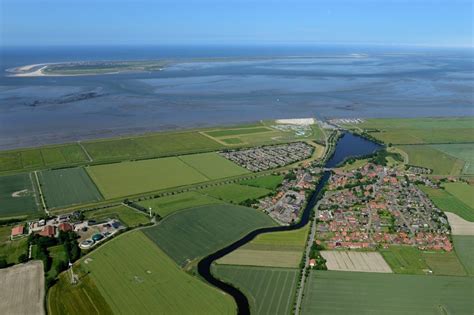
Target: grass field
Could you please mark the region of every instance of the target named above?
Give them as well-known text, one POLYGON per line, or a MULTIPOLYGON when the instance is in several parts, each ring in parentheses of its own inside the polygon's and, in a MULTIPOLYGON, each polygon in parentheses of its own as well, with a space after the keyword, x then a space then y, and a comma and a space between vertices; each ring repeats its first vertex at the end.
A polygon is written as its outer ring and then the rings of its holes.
POLYGON ((432 147, 438 150, 465 162, 462 173, 469 175, 474 175, 474 144, 446 144, 432 145, 432 147))
POLYGON ((24 215, 34 213, 38 211, 35 191, 31 174, 16 174, 18 175, 2 176, 0 178, 0 216, 5 217, 24 215))
POLYGON ((217 263, 224 265, 234 265, 257 266, 280 267, 297 268, 301 261, 303 253, 296 251, 280 250, 282 251, 274 250, 257 250, 242 248, 234 251, 218 260, 217 263))
POLYGON ((413 144, 444 143, 474 142, 474 117, 463 117, 461 118, 420 118, 398 119, 368 119, 363 123, 351 126, 359 129, 378 130, 377 132, 371 132, 371 135, 387 143, 398 144, 413 144))
POLYGON ((246 173, 247 171, 214 153, 210 154, 202 154, 190 155, 185 157, 173 157, 100 165, 88 167, 87 169, 92 178, 106 199, 130 195, 203 182, 217 178, 218 174, 222 178, 246 173), (182 159, 186 160, 185 164, 182 159), (214 169, 211 165, 215 165, 214 169))
POLYGON ((258 235, 257 237, 244 247, 248 249, 269 250, 283 250, 300 251, 302 252, 305 247, 306 242, 309 229, 309 225, 304 226, 306 227, 297 230, 289 231, 267 233, 258 235))
POLYGON ((447 183, 443 184, 443 186, 446 190, 448 192, 452 195, 456 197, 463 202, 469 206, 469 207, 474 208, 474 186, 465 183, 459 182, 455 182, 457 183, 447 183))
POLYGON ((90 219, 101 220, 111 218, 118 219, 124 224, 129 227, 135 227, 141 224, 145 224, 150 222, 148 216, 136 210, 131 209, 128 207, 123 205, 119 205, 119 206, 84 212, 86 219, 90 219))
POLYGON ((8 151, 0 152, 0 172, 6 171, 23 170, 29 170, 55 166, 63 166, 73 164, 83 163, 88 161, 87 157, 84 152, 78 144, 67 144, 69 145, 53 146, 39 148, 20 150, 8 151))
POLYGON ((223 147, 221 144, 195 131, 171 133, 162 133, 143 136, 86 142, 83 145, 95 161, 115 159, 130 159, 148 156, 162 156, 213 150, 217 150, 223 147))
POLYGON ((434 275, 463 276, 467 274, 455 252, 433 251, 422 251, 414 247, 408 246, 391 246, 387 249, 381 249, 380 252, 395 273, 404 274, 430 274, 430 269, 434 275))
POLYGON ((432 252, 428 251, 423 251, 422 255, 426 263, 433 272, 434 275, 460 276, 465 276, 466 272, 463 266, 459 260, 455 252, 451 252, 435 251, 432 252))
POLYGON ((275 190, 281 183, 283 181, 284 177, 283 175, 269 175, 265 176, 261 176, 256 178, 240 181, 239 184, 247 185, 248 186, 264 188, 271 190, 275 190))
POLYGON ((460 236, 454 235, 453 240, 454 244, 456 253, 465 269, 470 276, 474 276, 474 236, 460 236))
POLYGON ((42 171, 38 173, 41 185, 41 188, 46 200, 47 206, 50 208, 56 208, 71 205, 98 201, 102 200, 102 197, 96 186, 83 168, 67 168, 69 169, 50 170, 42 171))
POLYGON ((259 133, 266 132, 271 132, 275 130, 265 127, 261 126, 263 127, 244 128, 232 129, 228 129, 212 131, 206 131, 205 133, 210 136, 213 137, 217 138, 229 136, 235 136, 249 134, 259 133))
POLYGON ((213 252, 238 239, 247 233, 257 228, 267 226, 273 226, 277 224, 265 214, 254 209, 244 207, 229 205, 209 205, 189 209, 177 212, 167 217, 157 225, 144 230, 145 234, 156 243, 172 258, 181 266, 185 265, 189 262, 199 257, 202 257, 213 252))
POLYGON ((12 226, 2 226, 0 229, 0 258, 4 258, 8 263, 19 263, 18 259, 21 254, 27 254, 28 248, 28 242, 26 237, 24 238, 12 241, 10 238, 12 226))
POLYGON ((113 312, 117 314, 192 314, 234 314, 235 306, 231 297, 222 293, 201 281, 187 274, 176 266, 172 260, 141 232, 132 232, 121 236, 115 240, 108 243, 87 257, 91 260, 87 264, 83 263, 83 268, 89 271, 103 297, 110 306, 113 312))
POLYGON ((56 269, 58 265, 62 262, 68 263, 67 254, 63 245, 57 245, 48 248, 49 254, 49 255, 52 259, 51 269, 47 272, 47 277, 51 278, 52 279, 56 278, 57 274, 56 269))
POLYGON ((324 140, 324 136, 319 126, 315 124, 310 126, 305 134, 299 134, 294 130, 277 130, 274 126, 279 125, 274 121, 264 121, 253 126, 239 126, 231 128, 217 128, 212 130, 204 131, 202 133, 213 139, 225 145, 256 145, 276 143, 286 141, 290 141, 300 139, 311 139, 320 141, 324 140))
POLYGON ((290 314, 292 310, 296 287, 298 273, 298 269, 250 267, 214 265, 212 270, 216 276, 238 287, 248 298, 252 314, 265 314, 269 315, 286 314, 290 314))
POLYGON ((295 268, 299 266, 305 246, 309 229, 309 224, 304 228, 292 231, 277 232, 261 234, 257 236, 254 240, 222 258, 218 262, 221 264, 240 265, 259 266, 284 267, 290 267, 295 268))
POLYGON ((433 170, 433 174, 438 175, 457 175, 461 174, 464 166, 464 162, 440 151, 435 149, 430 146, 424 145, 408 145, 398 147, 407 154, 409 159, 408 164, 428 168, 433 170))
MULTIPOLYGON (((449 186, 450 188, 441 189, 437 189, 422 185, 418 186, 426 193, 436 206, 442 210, 447 212, 451 212, 456 214, 468 221, 474 222, 474 208, 465 203, 464 200, 469 202, 469 197, 462 199, 458 198, 448 191, 456 190, 453 186, 449 186)), ((466 184, 464 185, 466 186, 473 187, 466 184)))
POLYGON ((405 275, 374 273, 342 272, 334 271, 322 271, 312 270, 305 288, 301 314, 433 314, 471 314, 474 307, 474 300, 472 294, 474 287, 474 279, 469 277, 430 276, 405 275))
POLYGON ((176 195, 166 196, 153 199, 146 200, 138 202, 142 207, 148 208, 152 207, 152 212, 157 213, 162 217, 164 217, 179 210, 200 206, 214 204, 219 204, 223 203, 222 201, 209 196, 204 195, 197 192, 184 192, 176 195))
POLYGON ((109 315, 113 314, 112 310, 104 298, 95 284, 91 274, 87 274, 81 271, 81 268, 76 265, 75 268, 75 273, 80 275, 80 283, 73 285, 71 284, 70 273, 64 273, 60 274, 59 279, 54 286, 49 289, 47 303, 48 313, 52 315, 73 314, 80 314, 109 315))
POLYGON ((202 189, 198 192, 227 202, 238 204, 248 199, 257 199, 267 195, 271 193, 269 189, 236 184, 225 184, 223 185, 215 186, 207 188, 202 189))
POLYGON ((380 252, 393 271, 400 274, 428 274, 429 267, 426 262, 422 255, 421 251, 414 247, 410 246, 391 246, 387 249, 381 249, 380 252))
POLYGON ((250 172, 229 160, 222 157, 214 152, 210 153, 197 154, 180 156, 179 159, 189 166, 196 170, 207 178, 212 180, 221 178, 235 176, 245 174, 250 172))

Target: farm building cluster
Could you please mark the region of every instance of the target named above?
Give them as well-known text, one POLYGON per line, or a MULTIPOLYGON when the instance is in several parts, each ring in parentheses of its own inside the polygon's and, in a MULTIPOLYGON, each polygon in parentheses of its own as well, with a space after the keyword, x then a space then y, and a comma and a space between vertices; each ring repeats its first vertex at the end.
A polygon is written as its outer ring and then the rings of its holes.
POLYGON ((401 245, 412 245, 424 250, 439 250, 452 251, 452 245, 449 238, 450 230, 448 222, 445 216, 418 187, 415 183, 433 185, 429 180, 419 175, 385 167, 369 163, 364 166, 349 172, 336 170, 329 182, 328 189, 320 203, 317 213, 318 224, 317 229, 320 240, 324 241, 328 248, 374 248, 378 246, 401 245))
POLYGON ((275 195, 263 198, 259 201, 258 208, 268 213, 275 220, 283 224, 289 224, 297 220, 305 204, 307 197, 307 190, 311 190, 314 189, 317 178, 314 174, 315 174, 319 171, 306 165, 305 167, 293 171, 288 174, 287 175, 278 189, 275 195))
POLYGON ((15 239, 27 236, 31 234, 37 234, 44 237, 58 237, 60 232, 60 231, 65 232, 73 231, 77 234, 80 248, 85 249, 89 248, 113 235, 119 231, 125 228, 118 220, 113 219, 103 220, 99 222, 92 220, 82 220, 80 217, 80 213, 74 213, 72 214, 62 215, 47 219, 40 219, 29 222, 25 225, 18 225, 12 228, 11 233, 11 239, 15 239))
POLYGON ((220 154, 226 158, 247 169, 254 172, 262 171, 284 166, 309 158, 313 153, 315 147, 303 142, 294 142, 286 144, 268 146, 258 147, 248 149, 220 152, 220 154))

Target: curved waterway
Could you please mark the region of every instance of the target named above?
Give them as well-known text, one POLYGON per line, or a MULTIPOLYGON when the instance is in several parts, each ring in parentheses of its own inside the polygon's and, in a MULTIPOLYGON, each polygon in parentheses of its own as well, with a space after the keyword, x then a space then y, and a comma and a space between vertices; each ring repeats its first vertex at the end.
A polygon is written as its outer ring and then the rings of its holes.
MULTIPOLYGON (((263 228, 258 229, 251 232, 239 240, 202 259, 198 264, 198 272, 207 282, 231 295, 235 299, 238 309, 238 314, 246 315, 250 313, 250 309, 248 299, 241 291, 230 285, 214 277, 211 272, 211 267, 213 262, 230 253, 254 239, 257 235, 265 233, 294 230, 304 227, 308 222, 310 217, 311 211, 319 200, 321 191, 324 187, 331 175, 331 171, 325 171, 319 181, 314 191, 313 191, 298 223, 287 226, 283 226, 263 228)), ((327 168, 333 168, 348 158, 367 155, 372 153, 381 148, 379 144, 373 142, 359 136, 354 135, 350 133, 345 133, 337 142, 334 153, 324 166, 327 168)))

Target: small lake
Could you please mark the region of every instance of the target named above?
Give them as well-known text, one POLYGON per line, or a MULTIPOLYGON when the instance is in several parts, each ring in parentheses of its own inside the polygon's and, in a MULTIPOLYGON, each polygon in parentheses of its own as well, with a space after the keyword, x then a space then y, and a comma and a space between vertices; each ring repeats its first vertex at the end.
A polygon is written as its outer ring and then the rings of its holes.
MULTIPOLYGON (((220 258, 230 253, 254 239, 257 235, 265 233, 300 229, 306 225, 310 218, 311 211, 315 206, 321 196, 320 193, 331 176, 331 171, 325 171, 320 179, 307 204, 302 214, 300 221, 294 225, 263 228, 255 230, 251 232, 241 239, 226 247, 202 259, 198 264, 198 272, 206 281, 231 295, 235 300, 238 307, 238 314, 250 314, 250 309, 248 299, 241 291, 230 285, 214 277, 211 272, 211 267, 214 262, 220 258)), ((333 154, 326 164, 326 168, 331 168, 336 166, 348 158, 368 155, 383 147, 376 143, 356 135, 349 133, 344 133, 337 143, 333 154)))

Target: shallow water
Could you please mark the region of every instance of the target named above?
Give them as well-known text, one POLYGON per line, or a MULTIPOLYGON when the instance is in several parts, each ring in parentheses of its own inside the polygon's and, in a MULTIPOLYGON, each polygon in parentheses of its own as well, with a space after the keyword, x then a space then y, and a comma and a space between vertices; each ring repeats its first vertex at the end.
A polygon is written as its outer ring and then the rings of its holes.
POLYGON ((379 49, 359 47, 252 47, 168 47, 164 48, 150 47, 141 49, 121 48, 92 48, 7 50, 2 53, 0 69, 32 63, 72 60, 123 60, 230 56, 239 57, 240 61, 212 62, 184 62, 173 65, 160 72, 76 77, 48 77, 22 78, 0 77, 0 149, 46 144, 149 131, 256 121, 262 119, 315 116, 319 118, 340 117, 397 117, 474 115, 473 87, 474 80, 472 51, 452 50, 448 51, 428 50, 416 52, 391 48, 379 49), (260 60, 244 59, 248 56, 263 56, 260 60))

